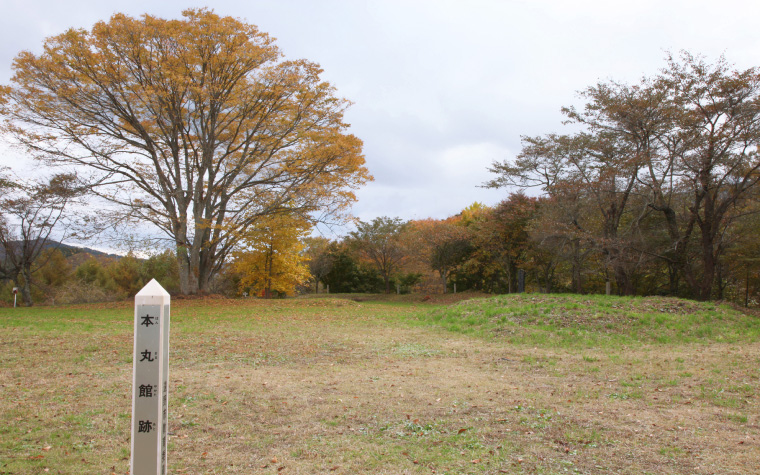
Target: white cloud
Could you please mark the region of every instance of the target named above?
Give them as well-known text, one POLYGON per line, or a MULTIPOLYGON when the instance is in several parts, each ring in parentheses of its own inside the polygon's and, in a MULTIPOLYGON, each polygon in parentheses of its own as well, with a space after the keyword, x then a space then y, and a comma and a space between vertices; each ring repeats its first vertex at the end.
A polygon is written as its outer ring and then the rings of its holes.
MULTIPOLYGON (((364 140, 368 166, 377 179, 359 192, 355 212, 362 220, 384 215, 406 218, 443 217, 457 212, 477 200, 492 204, 507 195, 507 190, 484 190, 477 187, 489 177, 486 168, 492 161, 513 157, 520 149, 520 136, 562 131, 560 106, 579 103, 575 92, 604 79, 635 81, 642 76, 655 74, 664 64, 665 51, 687 50, 714 58, 723 53, 741 69, 758 64, 760 1, 642 0, 636 2, 536 0, 385 0, 381 1, 329 0, 234 1, 218 0, 212 3, 217 13, 243 18, 276 37, 279 45, 288 58, 306 58, 320 63, 340 94, 355 102, 346 118, 353 124, 352 132, 364 140)), ((22 49, 39 50, 45 37, 72 27, 87 27, 117 11, 137 16, 145 12, 173 18, 188 6, 204 6, 197 1, 111 1, 83 0, 76 2, 10 0, 0 21, 0 84, 9 82, 11 59, 22 49)))

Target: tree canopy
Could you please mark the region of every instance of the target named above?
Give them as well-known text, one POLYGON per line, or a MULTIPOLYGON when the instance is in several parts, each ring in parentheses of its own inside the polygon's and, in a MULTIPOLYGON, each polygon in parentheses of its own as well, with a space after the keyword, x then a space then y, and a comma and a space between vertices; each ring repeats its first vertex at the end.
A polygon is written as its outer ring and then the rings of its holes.
POLYGON ((760 178, 760 72, 755 68, 735 70, 722 58, 711 64, 704 59, 685 52, 678 58, 670 56, 660 74, 630 85, 607 81, 588 88, 581 94, 587 101, 583 109, 565 108, 563 113, 583 130, 577 134, 523 137, 523 151, 514 161, 495 162, 491 169, 498 176, 488 184, 494 187, 509 185, 521 187, 540 186, 563 212, 555 221, 555 229, 564 226, 572 234, 578 256, 581 239, 601 251, 623 293, 634 293, 632 275, 647 258, 657 258, 669 266, 671 293, 677 292, 679 278, 685 279, 693 298, 711 299, 731 223, 747 209, 742 202, 749 199, 760 178), (646 227, 653 226, 665 232, 658 233, 646 227))
POLYGON ((372 178, 364 166, 361 140, 348 133, 343 115, 350 102, 336 96, 333 86, 320 79, 320 66, 305 60, 284 60, 273 39, 253 25, 203 9, 184 10, 182 20, 168 20, 147 15, 136 19, 119 13, 89 30, 73 29, 47 39, 42 53, 21 52, 14 61, 12 84, 1 91, 0 110, 4 118, 3 129, 47 164, 74 167, 88 180, 92 192, 116 205, 110 218, 136 220, 158 227, 176 248, 181 289, 185 293, 203 292, 235 247, 240 235, 263 216, 292 213, 315 220, 340 215, 355 198, 353 191, 372 178))
POLYGON ((374 219, 370 222, 359 221, 356 225, 357 230, 349 234, 351 242, 363 258, 374 266, 383 278, 385 286, 385 292, 390 293, 390 280, 392 276, 409 256, 409 251, 404 245, 400 238, 407 224, 400 219, 383 216, 374 219))

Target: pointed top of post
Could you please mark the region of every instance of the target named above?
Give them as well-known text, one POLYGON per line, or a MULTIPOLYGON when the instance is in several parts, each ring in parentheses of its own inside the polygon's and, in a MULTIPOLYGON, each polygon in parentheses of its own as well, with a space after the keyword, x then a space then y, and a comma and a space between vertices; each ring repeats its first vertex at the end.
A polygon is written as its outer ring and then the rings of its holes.
POLYGON ((169 293, 154 279, 150 279, 152 280, 147 284, 137 293, 135 297, 170 297, 169 293))

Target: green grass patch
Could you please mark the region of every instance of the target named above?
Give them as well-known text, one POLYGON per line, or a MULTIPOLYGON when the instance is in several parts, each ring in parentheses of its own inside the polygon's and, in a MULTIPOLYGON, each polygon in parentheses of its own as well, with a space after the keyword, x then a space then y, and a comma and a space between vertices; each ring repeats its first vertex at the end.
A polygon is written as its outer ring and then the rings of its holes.
MULTIPOLYGON (((760 338, 760 319, 743 314, 728 307, 673 298, 655 297, 640 298, 635 297, 527 294, 512 294, 483 299, 465 301, 448 307, 436 308, 416 315, 419 323, 443 327, 450 331, 492 339, 504 340, 511 344, 544 347, 583 348, 612 347, 647 344, 666 345, 701 342, 757 342, 760 338)), ((585 354, 582 359, 588 363, 596 362, 599 358, 585 354)))
POLYGON ((393 347, 393 353, 404 358, 427 357, 435 356, 442 353, 438 350, 433 349, 421 344, 415 343, 399 343, 393 347))

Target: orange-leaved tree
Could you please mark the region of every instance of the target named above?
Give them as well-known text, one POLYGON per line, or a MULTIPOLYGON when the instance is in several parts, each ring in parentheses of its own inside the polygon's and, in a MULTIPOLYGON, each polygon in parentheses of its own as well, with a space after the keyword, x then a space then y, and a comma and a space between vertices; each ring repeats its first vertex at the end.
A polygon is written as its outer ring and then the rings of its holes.
POLYGON ((0 108, 4 131, 47 164, 79 168, 82 176, 89 175, 92 192, 115 205, 112 219, 135 219, 164 233, 176 249, 182 293, 204 292, 243 234, 264 216, 286 212, 318 219, 340 216, 355 199, 353 191, 371 178, 364 164, 361 140, 349 134, 343 116, 349 102, 335 95, 334 87, 320 79, 320 66, 305 60, 284 60, 273 39, 250 24, 203 9, 184 10, 182 20, 168 20, 148 15, 136 18, 116 13, 109 21, 96 23, 90 31, 75 28, 46 40, 41 55, 24 50, 14 60, 12 86, 0 88, 0 108))
POLYGON ((438 220, 430 218, 411 222, 410 226, 417 241, 418 256, 433 270, 438 272, 442 286, 442 292, 446 294, 449 274, 462 264, 472 251, 471 235, 467 228, 462 222, 462 218, 458 216, 442 220, 438 220))
POLYGON ((535 217, 537 198, 528 197, 519 190, 492 208, 488 209, 485 219, 480 220, 472 231, 475 250, 474 257, 486 271, 492 281, 496 281, 510 293, 517 290, 517 277, 519 269, 527 269, 532 244, 530 240, 529 229, 532 221, 535 217))

